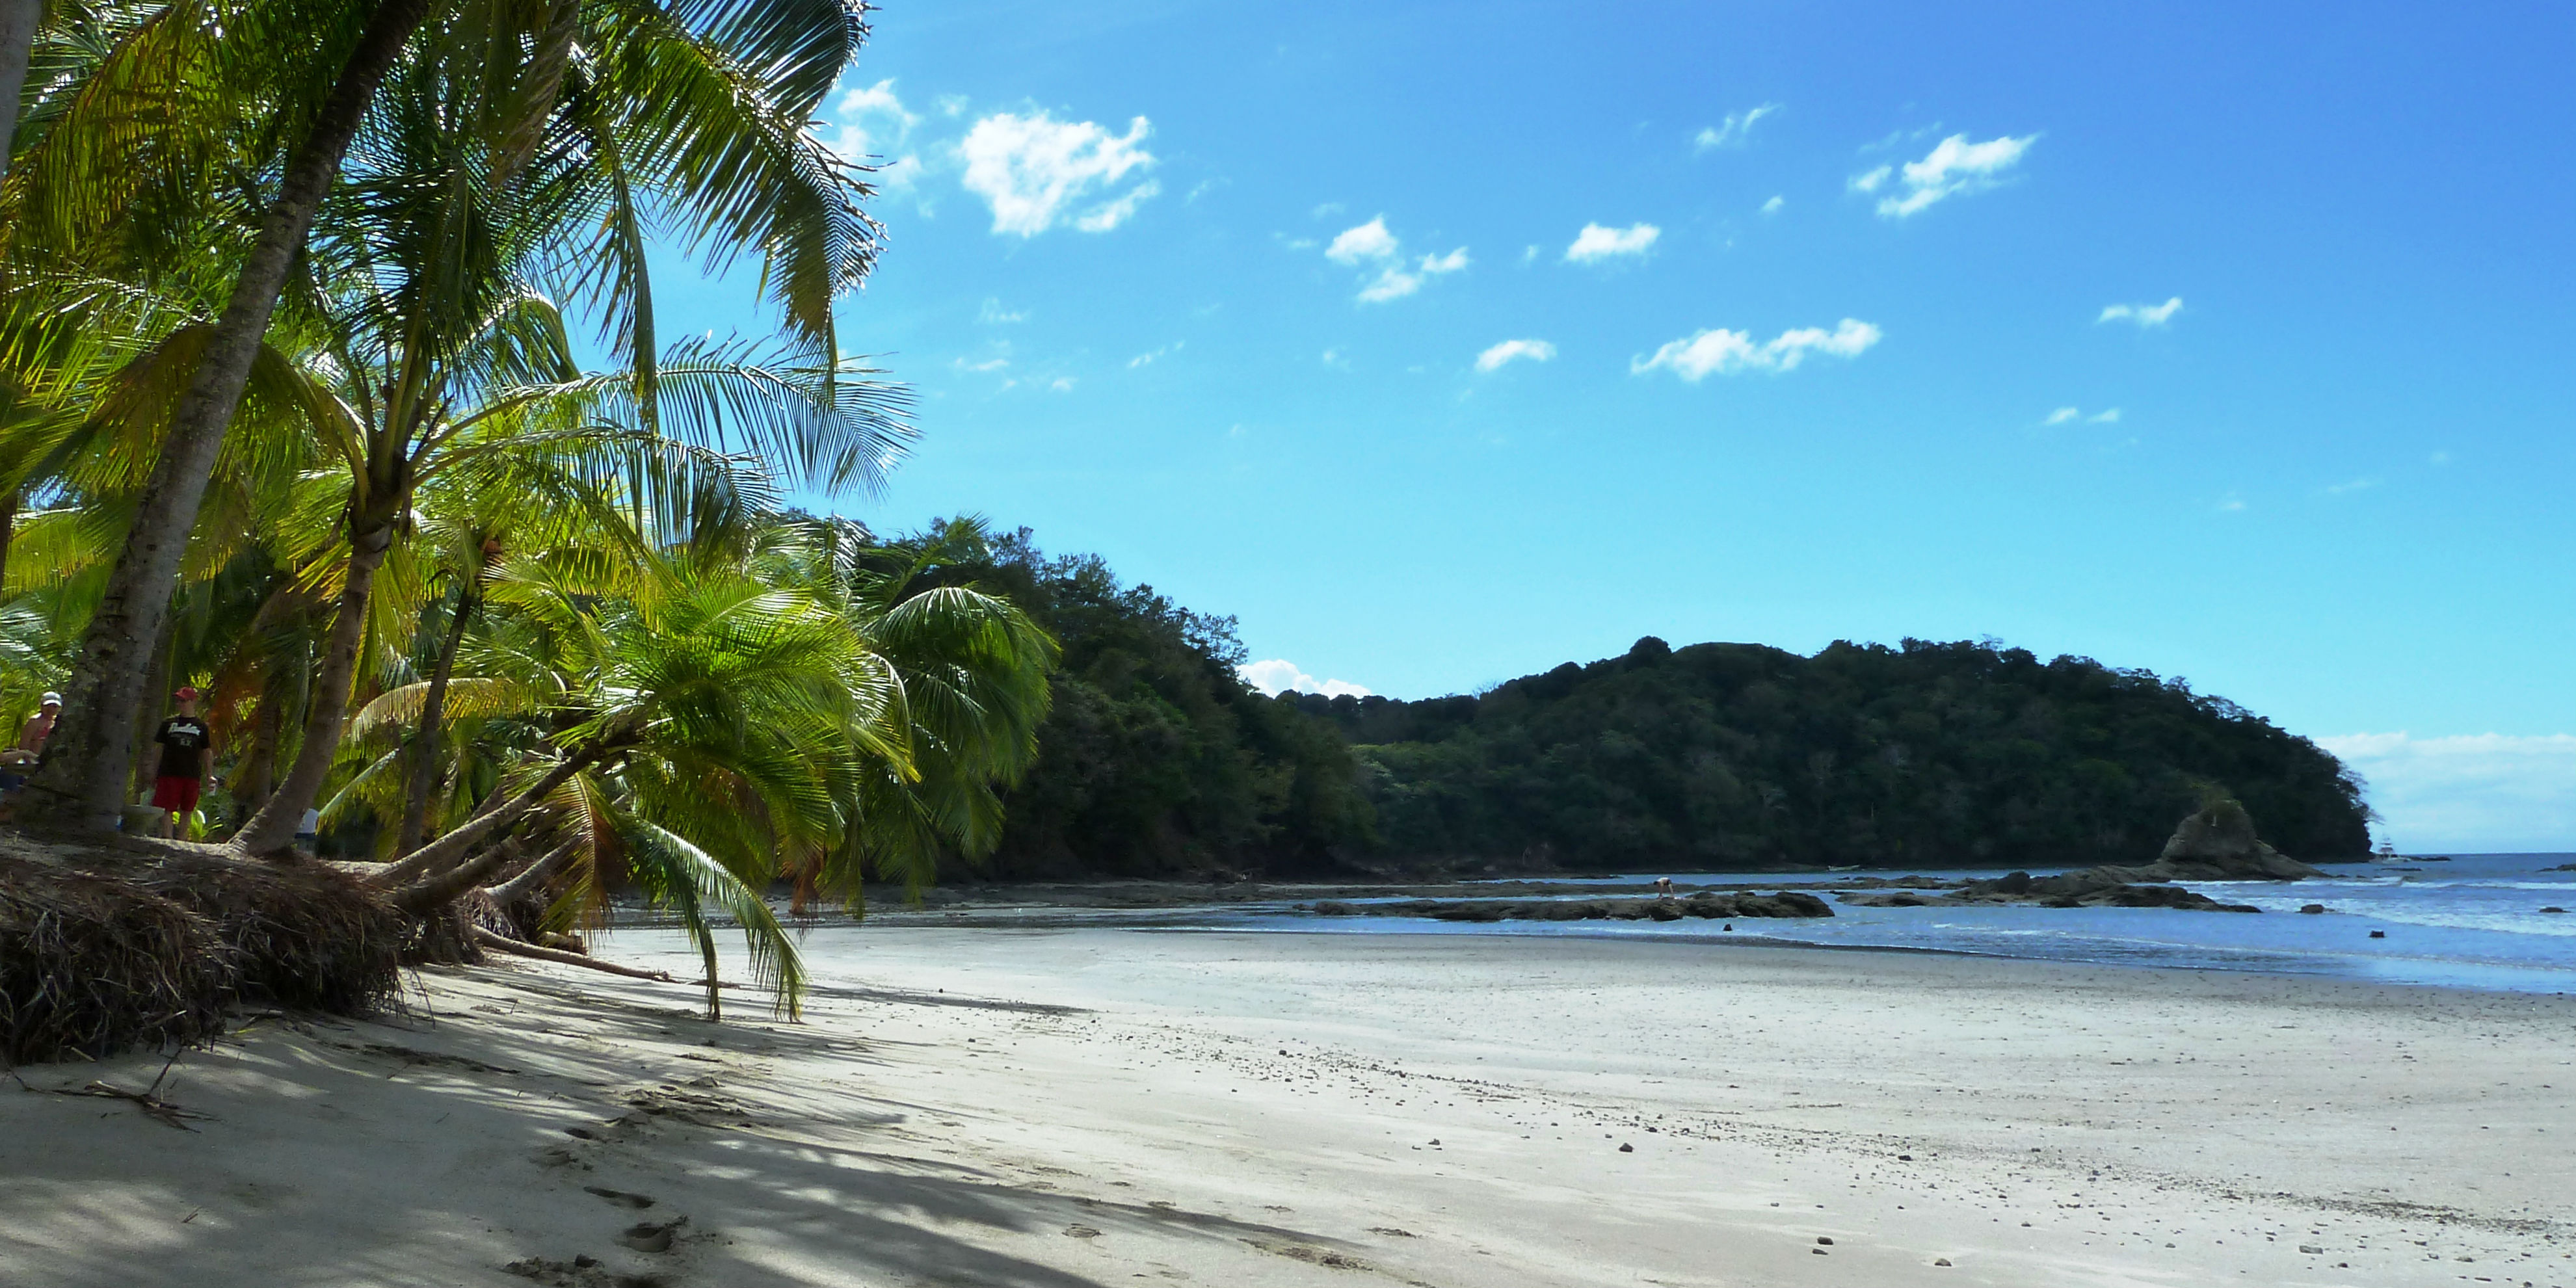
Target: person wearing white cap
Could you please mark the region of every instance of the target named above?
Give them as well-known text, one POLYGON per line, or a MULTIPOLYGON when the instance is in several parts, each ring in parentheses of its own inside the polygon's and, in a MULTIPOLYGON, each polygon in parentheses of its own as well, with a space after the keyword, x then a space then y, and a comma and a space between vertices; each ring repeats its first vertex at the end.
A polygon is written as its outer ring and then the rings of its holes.
POLYGON ((24 723, 14 745, 0 755, 0 791, 15 791, 25 783, 24 771, 38 763, 45 745, 56 725, 63 703, 60 693, 48 691, 41 695, 39 711, 24 723))

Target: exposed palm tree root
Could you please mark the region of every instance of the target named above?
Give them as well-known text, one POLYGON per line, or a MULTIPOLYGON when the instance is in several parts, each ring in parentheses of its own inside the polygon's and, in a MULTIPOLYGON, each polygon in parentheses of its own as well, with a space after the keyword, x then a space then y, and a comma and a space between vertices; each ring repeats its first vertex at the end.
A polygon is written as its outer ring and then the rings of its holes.
POLYGON ((386 1009, 399 1003, 398 951, 405 919, 363 884, 316 861, 240 861, 207 847, 136 841, 49 843, 0 828, 0 1062, 23 1063, 201 1043, 223 1032, 228 1007, 258 999, 293 1009, 356 1013, 386 1009))
POLYGON ((474 931, 474 941, 481 946, 498 951, 531 958, 587 968, 626 977, 674 983, 682 982, 667 971, 651 971, 609 963, 581 954, 546 948, 504 936, 478 926, 474 931))

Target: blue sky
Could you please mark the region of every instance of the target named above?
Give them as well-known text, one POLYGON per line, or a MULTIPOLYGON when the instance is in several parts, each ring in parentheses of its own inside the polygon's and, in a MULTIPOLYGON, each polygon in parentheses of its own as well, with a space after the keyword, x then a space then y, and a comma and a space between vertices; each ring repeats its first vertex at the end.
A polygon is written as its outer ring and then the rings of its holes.
MULTIPOLYGON (((965 511, 1032 528, 1050 551, 1091 551, 1194 608, 1239 615, 1246 644, 1279 672, 1417 698, 1622 651, 1640 635, 1816 648, 1835 639, 1982 638, 2184 676, 2354 756, 2402 846, 2576 849, 2576 728, 2568 491, 2576 399, 2576 95, 2563 71, 2576 13, 2564 4, 2426 5, 2109 5, 893 3, 823 129, 853 151, 884 157, 889 254, 845 314, 847 339, 918 389, 923 440, 880 499, 843 507, 889 529, 965 511)), ((758 327, 741 281, 663 287, 665 326, 758 327)))

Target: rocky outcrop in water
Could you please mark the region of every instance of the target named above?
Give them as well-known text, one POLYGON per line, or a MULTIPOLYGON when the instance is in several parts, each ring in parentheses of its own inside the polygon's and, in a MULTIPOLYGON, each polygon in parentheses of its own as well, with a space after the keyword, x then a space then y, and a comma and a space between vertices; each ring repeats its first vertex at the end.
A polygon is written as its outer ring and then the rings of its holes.
POLYGON ((2234 800, 2222 800, 2184 819, 2155 862, 2141 866, 2104 865, 2042 878, 2018 871, 1990 880, 1961 882, 1945 893, 1906 891, 1844 895, 1844 902, 1873 907, 1904 907, 1982 903, 2032 903, 2052 907, 2164 907, 2189 910, 2259 912, 2256 906, 2223 902, 2169 883, 2179 881, 2295 880, 2326 875, 2319 869, 2282 855, 2259 840, 2247 811, 2234 800))

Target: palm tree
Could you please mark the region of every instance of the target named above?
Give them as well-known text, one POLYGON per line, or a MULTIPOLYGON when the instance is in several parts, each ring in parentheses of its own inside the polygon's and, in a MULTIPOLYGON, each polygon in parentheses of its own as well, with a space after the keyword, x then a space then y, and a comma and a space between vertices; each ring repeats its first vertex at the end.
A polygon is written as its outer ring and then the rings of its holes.
MULTIPOLYGON (((112 801, 128 749, 118 730, 140 700, 133 641, 152 638, 210 471, 257 350, 311 227, 335 188, 381 197, 364 173, 342 176, 343 161, 369 121, 400 115, 374 111, 377 92, 407 57, 442 88, 441 117, 476 140, 475 162, 453 176, 526 197, 525 172, 576 141, 579 164, 556 167, 551 204, 566 228, 592 228, 590 267, 575 284, 605 315, 651 414, 655 355, 643 230, 657 208, 716 260, 756 247, 791 334, 838 368, 830 302, 867 272, 876 234, 855 203, 867 190, 804 127, 866 35, 852 0, 726 0, 687 4, 632 0, 568 0, 536 5, 489 0, 247 0, 221 5, 208 1, 158 10, 88 72, 0 196, 16 234, 0 242, 0 263, 79 248, 82 232, 109 233, 135 189, 221 154, 256 177, 263 215, 177 410, 73 672, 74 715, 42 780, 60 812, 96 824, 112 801), (269 109, 256 128, 227 131, 192 117, 206 146, 167 146, 131 122, 163 118, 205 99, 234 114, 246 100, 269 109), (211 70, 172 86, 169 53, 195 38, 211 70)), ((474 211, 459 203, 447 243, 470 231, 474 211)))

